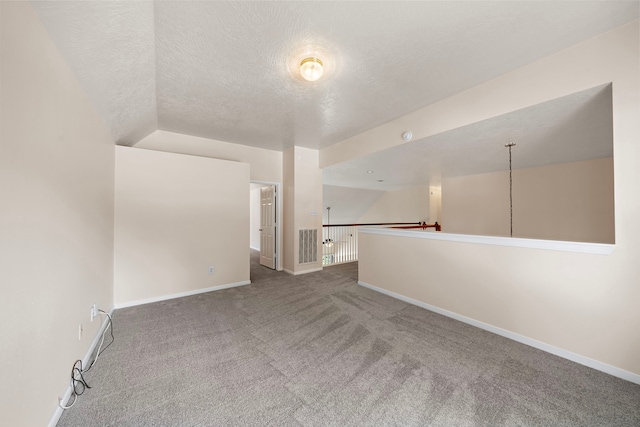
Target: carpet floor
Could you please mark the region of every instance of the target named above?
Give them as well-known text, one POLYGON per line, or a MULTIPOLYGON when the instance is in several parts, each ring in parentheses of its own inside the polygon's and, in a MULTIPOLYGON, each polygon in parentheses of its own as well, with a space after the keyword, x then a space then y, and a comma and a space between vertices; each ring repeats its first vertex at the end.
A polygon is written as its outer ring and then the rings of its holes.
POLYGON ((126 426, 608 426, 640 426, 640 386, 566 360, 392 298, 357 285, 357 263, 329 267, 320 272, 294 276, 260 267, 255 250, 251 254, 251 285, 117 310, 113 314, 116 339, 85 377, 92 388, 79 397, 74 407, 63 412, 57 427, 126 426))

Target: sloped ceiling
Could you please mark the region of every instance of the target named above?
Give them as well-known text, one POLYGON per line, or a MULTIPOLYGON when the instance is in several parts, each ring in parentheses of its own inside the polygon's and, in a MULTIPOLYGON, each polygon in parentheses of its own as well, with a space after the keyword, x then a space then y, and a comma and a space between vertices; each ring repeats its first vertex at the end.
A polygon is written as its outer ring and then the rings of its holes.
POLYGON ((588 160, 613 156, 612 85, 606 84, 429 137, 404 144, 323 169, 323 182, 328 185, 356 187, 365 189, 387 191, 425 184, 439 185, 442 178, 503 171, 509 169, 509 151, 504 145, 511 142, 517 143, 512 149, 512 168, 517 169, 588 160))
POLYGON ((156 90, 156 68, 154 6, 152 2, 124 1, 82 1, 56 2, 33 2, 35 8, 61 52, 118 144, 132 145, 158 128, 158 120, 156 90))
POLYGON ((384 193, 384 191, 328 185, 323 185, 323 204, 324 208, 323 215, 323 223, 328 224, 330 219, 330 224, 347 224, 356 223, 365 213, 384 193), (327 207, 331 207, 330 216, 328 214, 327 207))
POLYGON ((76 75, 118 144, 132 145, 157 129, 276 150, 295 145, 319 149, 330 145, 630 21, 638 18, 638 2, 596 1, 500 1, 348 2, 102 1, 32 1, 47 30, 76 75), (315 83, 304 82, 295 72, 296 64, 309 52, 318 52, 327 65, 327 75, 315 83))

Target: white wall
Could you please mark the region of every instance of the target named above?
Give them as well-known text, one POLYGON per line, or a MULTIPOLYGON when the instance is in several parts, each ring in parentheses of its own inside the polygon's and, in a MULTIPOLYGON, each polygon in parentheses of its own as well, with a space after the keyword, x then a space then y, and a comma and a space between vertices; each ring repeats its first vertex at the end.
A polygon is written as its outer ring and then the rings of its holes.
POLYGON ((385 192, 356 222, 360 223, 399 222, 427 222, 429 215, 429 185, 425 186, 418 186, 405 189, 385 192))
POLYGON ((115 236, 115 262, 114 295, 116 307, 167 298, 187 293, 194 293, 214 287, 249 282, 249 164, 127 147, 116 147, 115 236), (214 274, 208 274, 208 266, 214 266, 214 274))
POLYGON ((159 130, 154 132, 136 144, 135 148, 139 148, 214 158, 241 162, 250 164, 251 181, 276 182, 282 182, 283 152, 269 150, 204 138, 165 131, 159 130))
POLYGON ((46 426, 56 410, 58 396, 62 396, 68 387, 73 362, 84 357, 100 325, 99 321, 90 322, 90 306, 94 303, 107 312, 112 308, 114 158, 113 141, 28 2, 0 2, 1 75, 0 90, 0 274, 2 321, 0 325, 0 423, 4 426, 46 426), (78 339, 79 324, 84 328, 83 339, 78 339))
MULTIPOLYGON (((640 313, 638 309, 640 266, 637 261, 640 257, 640 192, 637 187, 640 180, 640 70, 638 21, 555 54, 441 102, 419 113, 402 118, 405 126, 439 117, 448 116, 448 123, 467 124, 482 116, 510 111, 547 99, 551 99, 610 82, 613 86, 615 234, 615 248, 611 255, 602 255, 416 239, 387 236, 361 236, 359 265, 361 281, 576 354, 627 373, 640 382, 640 313), (434 116, 419 117, 428 112, 434 116), (479 112, 470 112, 470 105, 479 112)), ((443 226, 448 225, 443 211, 443 226)))
POLYGON ((250 186, 250 248, 257 250, 260 250, 260 230, 261 208, 261 194, 260 190, 262 186, 261 184, 256 184, 252 183, 250 186))

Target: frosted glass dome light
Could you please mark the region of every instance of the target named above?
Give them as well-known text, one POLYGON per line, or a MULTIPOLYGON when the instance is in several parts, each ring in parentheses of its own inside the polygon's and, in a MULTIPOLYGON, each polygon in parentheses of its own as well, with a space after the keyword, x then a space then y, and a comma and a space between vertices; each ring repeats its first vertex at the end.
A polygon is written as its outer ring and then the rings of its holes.
POLYGON ((323 65, 322 61, 318 58, 312 57, 308 57, 301 61, 300 66, 300 72, 303 78, 308 81, 315 81, 319 79, 323 74, 323 65))

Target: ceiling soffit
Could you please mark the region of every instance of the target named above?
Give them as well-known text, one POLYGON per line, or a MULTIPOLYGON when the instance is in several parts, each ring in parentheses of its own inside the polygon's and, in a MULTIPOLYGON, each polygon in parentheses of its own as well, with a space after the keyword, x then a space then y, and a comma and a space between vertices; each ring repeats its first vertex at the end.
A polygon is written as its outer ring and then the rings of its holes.
POLYGON ((508 150, 504 145, 511 142, 517 143, 512 149, 513 169, 520 169, 608 157, 613 156, 612 85, 606 84, 536 105, 391 148, 322 169, 324 185, 346 186, 374 190, 395 190, 418 185, 439 185, 442 178, 488 173, 509 170, 508 150))

